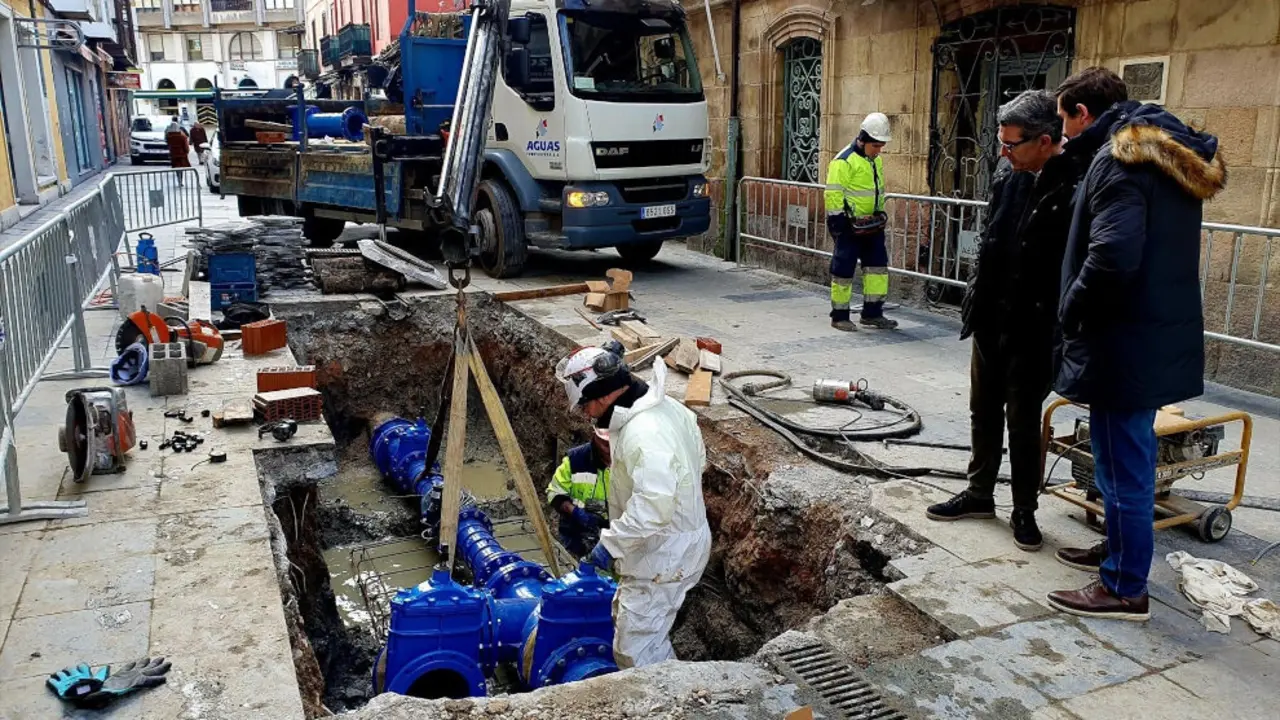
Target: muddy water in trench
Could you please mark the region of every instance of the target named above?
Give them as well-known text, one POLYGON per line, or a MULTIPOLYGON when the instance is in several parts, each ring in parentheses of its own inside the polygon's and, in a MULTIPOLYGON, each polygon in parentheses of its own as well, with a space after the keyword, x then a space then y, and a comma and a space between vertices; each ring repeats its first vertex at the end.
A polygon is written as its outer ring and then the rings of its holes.
MULTIPOLYGON (((346 627, 365 626, 371 621, 358 581, 360 573, 376 572, 394 595, 396 589, 415 586, 428 578, 439 557, 435 549, 420 537, 406 537, 356 545, 330 547, 323 552, 339 612, 346 627)), ((361 514, 382 511, 403 511, 405 506, 417 508, 418 498, 400 495, 394 487, 382 479, 368 458, 353 457, 349 455, 335 480, 321 488, 326 501, 341 500, 361 514)), ((508 474, 502 460, 476 460, 464 463, 462 475, 463 488, 480 502, 500 500, 508 497, 508 474)), ((510 550, 521 553, 529 560, 540 563, 546 561, 526 523, 515 521, 497 521, 494 535, 510 550)))

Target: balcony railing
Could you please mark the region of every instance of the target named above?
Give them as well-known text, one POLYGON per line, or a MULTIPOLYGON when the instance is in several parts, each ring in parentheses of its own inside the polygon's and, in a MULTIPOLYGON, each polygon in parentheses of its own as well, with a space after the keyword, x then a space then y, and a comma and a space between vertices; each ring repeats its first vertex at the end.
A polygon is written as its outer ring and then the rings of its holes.
POLYGON ((319 77, 321 71, 318 51, 311 49, 299 50, 297 57, 297 65, 300 76, 313 80, 319 77))
POLYGON ((253 11, 253 0, 210 0, 210 8, 212 12, 232 12, 253 11))
POLYGON ((372 48, 370 28, 369 24, 349 24, 340 29, 338 37, 339 53, 340 58, 357 57, 368 57, 372 55, 372 48))
POLYGON ((339 44, 337 38, 332 36, 326 36, 321 38, 320 44, 321 46, 320 52, 322 61, 325 67, 337 67, 340 65, 339 44))

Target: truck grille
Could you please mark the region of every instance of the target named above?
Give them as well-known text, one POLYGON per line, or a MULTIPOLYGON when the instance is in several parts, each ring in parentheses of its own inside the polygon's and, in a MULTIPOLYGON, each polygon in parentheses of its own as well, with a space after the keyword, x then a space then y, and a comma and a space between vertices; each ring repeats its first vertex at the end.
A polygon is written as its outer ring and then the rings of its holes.
POLYGON ((618 142, 595 142, 591 143, 595 164, 598 169, 608 169, 693 164, 700 163, 702 159, 704 140, 700 139, 684 139, 679 140, 622 141, 618 142))
POLYGON ((681 201, 688 195, 688 182, 683 178, 675 178, 654 178, 638 180, 627 180, 619 182, 618 188, 623 200, 630 204, 648 204, 681 201))

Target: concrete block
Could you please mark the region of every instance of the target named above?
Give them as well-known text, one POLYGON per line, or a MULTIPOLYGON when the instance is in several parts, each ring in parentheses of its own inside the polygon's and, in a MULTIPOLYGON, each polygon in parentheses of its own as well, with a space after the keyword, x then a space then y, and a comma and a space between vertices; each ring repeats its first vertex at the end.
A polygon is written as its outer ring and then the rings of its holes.
POLYGON ((864 116, 869 113, 878 111, 879 105, 879 87, 878 78, 873 75, 862 75, 864 76, 844 77, 840 78, 839 87, 838 105, 831 110, 846 114, 854 114, 864 116))
POLYGON ((113 559, 110 563, 65 563, 33 569, 28 576, 16 617, 21 618, 82 610, 90 610, 111 606, 148 601, 152 598, 154 559, 147 555, 137 555, 113 559))
POLYGON ((1070 622, 1061 617, 1012 625, 990 636, 970 638, 970 642, 974 649, 1030 683, 1047 696, 1059 700, 1081 695, 1100 688, 1121 683, 1147 673, 1145 668, 1111 649, 1070 622))
POLYGON ((1174 31, 1174 19, 1176 5, 1168 0, 1148 0, 1124 6, 1124 18, 1123 33, 1121 42, 1123 53, 1128 56, 1164 54, 1170 48, 1174 31))
MULTIPOLYGON (((1280 5, 1273 0, 1232 0, 1228 2, 1178 2, 1173 48, 1181 50, 1204 49, 1274 44, 1280 24, 1280 5)), ((1250 85, 1254 77, 1237 78, 1242 85, 1250 85)))
MULTIPOLYGON (((1261 223, 1263 212, 1263 201, 1267 172, 1265 168, 1247 167, 1231 167, 1230 181, 1224 189, 1211 200, 1204 204, 1204 220, 1212 222, 1230 222, 1238 224, 1255 225, 1261 223)), ((1280 54, 1275 60, 1280 67, 1280 54)))
POLYGON ((52 671, 84 661, 92 661, 95 665, 130 661, 148 654, 151 603, 140 602, 94 609, 17 619, 12 622, 0 654, 0 677, 11 678, 46 676, 52 671))
POLYGON ((184 343, 173 342, 171 343, 152 343, 150 349, 148 379, 152 396, 180 395, 186 394, 188 387, 186 348, 184 343))
POLYGON ((44 567, 58 564, 70 559, 81 562, 101 561, 121 556, 136 555, 149 555, 155 550, 156 530, 156 518, 107 522, 53 529, 46 531, 35 560, 35 567, 44 567))
POLYGON ((1219 138, 1219 148, 1229 165, 1229 169, 1233 171, 1242 166, 1252 164, 1254 146, 1258 130, 1259 110, 1255 108, 1211 108, 1206 115, 1205 130, 1219 138))
POLYGON ((926 650, 920 656, 882 665, 874 665, 867 670, 867 676, 888 694, 899 696, 904 704, 914 704, 922 716, 949 720, 968 720, 972 718, 1001 718, 1024 717, 1031 712, 1048 705, 1048 699, 1027 682, 1013 674, 964 639, 926 650))
POLYGON ((966 566, 890 583, 889 590, 924 613, 958 637, 964 637, 1014 623, 1048 615, 1050 610, 1002 583, 990 579, 978 569, 966 566))
POLYGON ((874 34, 870 39, 871 48, 870 57, 872 71, 877 74, 905 73, 915 71, 916 51, 916 31, 911 29, 894 32, 874 34))
MULTIPOLYGON (((1274 98, 1280 74, 1260 72, 1261 68, 1273 68, 1280 65, 1280 46, 1264 47, 1244 47, 1229 49, 1207 50, 1190 53, 1188 57, 1184 89, 1180 105, 1184 107, 1257 107, 1268 103, 1274 98)), ((1233 177, 1232 182, 1237 184, 1237 178, 1233 177)), ((1210 4, 1203 4, 1209 10, 1210 4)))

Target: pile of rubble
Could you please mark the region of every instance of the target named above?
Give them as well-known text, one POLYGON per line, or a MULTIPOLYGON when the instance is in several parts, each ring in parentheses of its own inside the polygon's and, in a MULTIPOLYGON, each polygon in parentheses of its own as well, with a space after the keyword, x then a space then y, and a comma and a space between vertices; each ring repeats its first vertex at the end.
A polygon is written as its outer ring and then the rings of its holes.
POLYGON ((253 253, 256 259, 257 284, 260 296, 274 289, 290 289, 306 287, 311 283, 310 272, 303 261, 305 241, 302 235, 302 219, 286 216, 264 216, 203 227, 188 228, 186 232, 191 246, 198 254, 197 269, 201 272, 207 272, 209 255, 231 253, 253 253))

